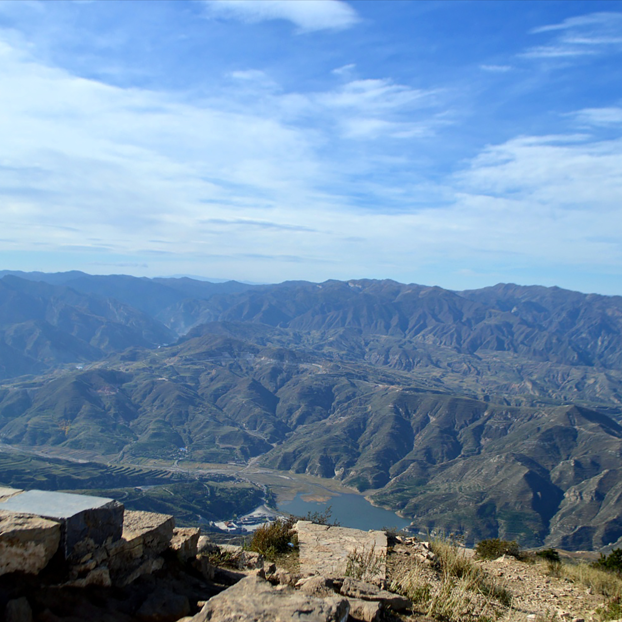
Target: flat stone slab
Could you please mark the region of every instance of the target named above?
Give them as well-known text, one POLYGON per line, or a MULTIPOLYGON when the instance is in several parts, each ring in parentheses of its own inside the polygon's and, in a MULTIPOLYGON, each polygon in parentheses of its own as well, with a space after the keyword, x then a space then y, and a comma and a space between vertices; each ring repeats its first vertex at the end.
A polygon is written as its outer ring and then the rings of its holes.
POLYGON ((58 492, 51 491, 31 490, 1 501, 0 508, 11 511, 38 515, 48 518, 61 519, 68 518, 86 510, 100 508, 114 501, 111 499, 92 496, 58 492))
POLYGON ((315 574, 327 577, 343 577, 347 574, 355 578, 381 584, 386 580, 387 537, 383 531, 364 531, 348 528, 315 524, 308 521, 298 521, 296 528, 298 532, 300 568, 301 575, 315 574))
POLYGON ((123 505, 112 499, 83 495, 48 491, 32 490, 0 500, 0 509, 23 514, 29 514, 61 522, 61 547, 66 558, 70 557, 76 545, 88 539, 95 545, 99 545, 117 540, 121 537, 123 518, 123 505))
POLYGON ((58 522, 26 514, 21 514, 5 511, 0 511, 0 575, 15 572, 19 572, 27 574, 38 574, 50 561, 58 549, 61 536, 61 526, 58 522))

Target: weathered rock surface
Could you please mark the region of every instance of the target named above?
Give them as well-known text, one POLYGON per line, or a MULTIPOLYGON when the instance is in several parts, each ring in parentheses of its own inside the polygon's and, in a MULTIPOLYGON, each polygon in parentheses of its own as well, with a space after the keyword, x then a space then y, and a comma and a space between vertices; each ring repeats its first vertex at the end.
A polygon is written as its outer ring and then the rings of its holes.
POLYGON ((0 502, 19 494, 23 492, 23 490, 6 487, 0 487, 0 502))
POLYGON ((174 528, 173 535, 170 544, 170 548, 175 551, 179 560, 183 563, 197 556, 198 544, 200 536, 200 528, 174 528))
POLYGON ((33 618, 32 609, 26 597, 21 597, 21 598, 10 600, 7 604, 5 610, 5 616, 4 618, 5 622, 32 622, 33 618))
POLYGON ((148 512, 134 511, 128 511, 124 515, 122 536, 127 542, 140 543, 144 548, 155 554, 163 552, 169 545, 173 536, 175 522, 173 516, 148 512))
POLYGON ((107 563, 114 581, 119 585, 128 585, 144 574, 150 574, 163 566, 163 560, 158 556, 169 547, 173 536, 174 526, 174 520, 172 516, 154 513, 127 511, 124 517, 122 538, 105 548, 108 554, 107 563))
POLYGON ((152 622, 175 622, 190 613, 190 604, 187 597, 180 594, 176 594, 170 590, 164 590, 152 593, 140 607, 137 613, 137 617, 139 621, 152 622))
POLYGON ((308 521, 298 521, 297 526, 300 554, 300 574, 316 574, 329 577, 345 577, 349 562, 356 565, 359 558, 363 578, 374 583, 383 584, 386 578, 387 535, 381 531, 371 531, 367 532, 348 528, 314 524, 308 521))
POLYGON ((224 544, 220 544, 218 547, 220 554, 226 556, 228 559, 228 564, 233 566, 241 570, 246 569, 251 569, 249 570, 263 568, 264 562, 264 558, 261 554, 251 551, 246 551, 240 546, 224 544))
POLYGON ((249 576, 208 601, 199 614, 192 618, 192 622, 303 622, 344 622, 348 619, 349 605, 347 599, 334 596, 324 599, 314 598, 300 593, 288 588, 280 589, 272 587, 270 583, 256 576, 249 576))
POLYGON ((379 602, 388 607, 396 611, 400 611, 410 607, 411 603, 408 599, 404 597, 386 590, 382 590, 376 585, 349 577, 346 577, 343 582, 340 591, 342 595, 363 600, 379 602))
POLYGON ((58 549, 61 536, 61 523, 35 516, 14 513, 0 510, 0 575, 13 572, 20 572, 28 574, 38 574, 50 561, 58 549))
POLYGON ((108 542, 113 542, 121 537, 124 510, 123 505, 112 499, 84 495, 36 490, 30 490, 0 500, 0 509, 17 513, 34 515, 59 522, 61 526, 61 539, 60 546, 67 560, 72 557, 75 548, 80 548, 78 555, 82 555, 82 547, 86 541, 98 546, 108 542))
POLYGON ((348 600, 350 607, 349 619, 359 622, 375 622, 381 619, 383 608, 380 602, 367 601, 359 599, 348 598, 348 600))
POLYGON ((307 577, 300 580, 295 584, 300 590, 300 591, 310 596, 319 597, 327 597, 335 594, 332 579, 315 575, 316 576, 307 577))
POLYGON ((218 545, 210 540, 208 536, 201 535, 198 540, 197 549, 197 553, 218 553, 219 549, 218 545))

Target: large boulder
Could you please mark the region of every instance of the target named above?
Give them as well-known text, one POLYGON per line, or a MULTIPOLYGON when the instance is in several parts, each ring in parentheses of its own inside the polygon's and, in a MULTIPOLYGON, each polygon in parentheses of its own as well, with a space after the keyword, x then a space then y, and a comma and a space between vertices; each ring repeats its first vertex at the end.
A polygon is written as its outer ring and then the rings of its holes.
POLYGON ((347 599, 335 596, 323 599, 311 597, 300 593, 290 588, 280 589, 273 587, 265 580, 257 576, 248 576, 226 590, 209 600, 200 612, 192 618, 192 622, 341 622, 346 622, 349 612, 349 605, 347 599))
POLYGON ((90 549, 120 539, 122 531, 124 506, 113 499, 67 493, 36 490, 32 490, 0 499, 0 509, 21 514, 28 514, 52 520, 61 524, 61 539, 60 546, 66 559, 81 557, 90 549))
POLYGON ((340 589, 342 595, 353 598, 362 600, 378 602, 397 611, 407 609, 411 606, 411 602, 407 598, 389 591, 381 589, 376 585, 350 577, 346 577, 340 589))
POLYGON ((13 599, 8 602, 5 609, 5 616, 4 618, 5 622, 33 622, 33 616, 31 607, 28 601, 25 597, 20 597, 22 598, 13 599))
POLYGON ((300 554, 300 571, 303 576, 314 574, 329 577, 342 577, 349 574, 380 584, 384 584, 386 577, 387 535, 381 531, 362 531, 357 529, 315 524, 309 521, 299 521, 296 525, 300 554))
POLYGON ((114 583, 118 585, 128 585, 142 575, 151 573, 162 567, 164 561, 158 556, 169 547, 174 534, 174 518, 169 515, 138 511, 127 511, 124 516, 122 538, 107 547, 108 556, 107 563, 114 583))
POLYGON ((37 574, 47 565, 58 549, 61 537, 61 526, 59 522, 49 520, 39 517, 0 510, 0 575, 15 572, 30 574, 37 574))
POLYGON ((173 535, 170 544, 170 548, 175 552, 179 560, 183 563, 185 563, 196 557, 198 550, 198 543, 201 533, 199 528, 174 528, 173 535))

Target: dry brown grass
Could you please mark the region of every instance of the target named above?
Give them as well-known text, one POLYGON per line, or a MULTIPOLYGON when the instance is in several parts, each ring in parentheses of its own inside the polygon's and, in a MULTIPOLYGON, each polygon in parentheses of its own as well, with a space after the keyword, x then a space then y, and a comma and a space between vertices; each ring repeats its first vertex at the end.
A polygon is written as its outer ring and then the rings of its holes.
POLYGON ((394 573, 391 589, 402 594, 411 599, 416 608, 430 617, 449 622, 464 622, 494 620, 505 613, 511 604, 511 595, 504 587, 487 576, 484 571, 475 564, 455 542, 440 539, 431 542, 431 548, 440 563, 435 580, 430 580, 430 574, 415 564, 394 573))
POLYGON ((376 552, 374 544, 369 551, 356 549, 347 556, 345 575, 357 579, 369 581, 374 581, 379 575, 384 574, 384 569, 386 566, 386 554, 376 552))
POLYGON ((622 577, 614 573, 608 572, 584 563, 579 564, 562 564, 560 568, 560 575, 576 583, 580 583, 591 589, 596 593, 601 594, 609 599, 622 599, 622 577))

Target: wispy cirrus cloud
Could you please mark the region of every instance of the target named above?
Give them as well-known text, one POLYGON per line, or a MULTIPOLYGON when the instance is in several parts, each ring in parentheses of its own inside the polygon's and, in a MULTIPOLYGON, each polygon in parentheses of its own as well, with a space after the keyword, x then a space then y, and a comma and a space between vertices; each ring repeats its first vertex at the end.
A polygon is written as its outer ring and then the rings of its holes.
POLYGON ((341 0, 204 0, 208 16, 217 18, 232 19, 251 23, 272 20, 286 20, 297 26, 300 32, 309 32, 323 30, 341 30, 351 27, 360 21, 358 14, 350 5, 341 0))
POLYGON ((200 219, 199 224, 216 225, 226 227, 252 227, 262 229, 273 229, 283 231, 297 231, 312 232, 317 231, 310 227, 259 220, 243 219, 239 218, 235 219, 215 218, 210 218, 206 219, 200 219))
POLYGON ((481 64, 479 68, 485 71, 495 73, 504 73, 508 72, 512 70, 512 66, 508 65, 485 64, 481 64))
MULTIPOLYGON (((431 95, 385 79, 349 79, 317 93, 286 92, 263 71, 238 69, 220 91, 198 101, 165 92, 108 85, 40 61, 28 47, 6 39, 0 50, 0 78, 6 96, 0 100, 0 216, 5 230, 24 252, 39 248, 71 252, 90 251, 116 256, 96 259, 101 263, 149 263, 150 269, 162 273, 165 261, 187 260, 193 272, 200 257, 237 257, 226 273, 266 281, 265 267, 258 262, 281 261, 290 265, 290 257, 304 257, 308 265, 336 265, 343 231, 356 230, 353 265, 363 265, 368 252, 365 242, 381 221, 358 220, 356 203, 369 195, 395 194, 395 187, 365 179, 370 169, 383 170, 383 157, 389 162, 394 138, 411 134, 436 105, 431 95), (359 148, 365 140, 374 141, 373 154, 359 148), (251 267, 242 260, 255 251, 258 259, 251 267), (280 253, 261 253, 263 248, 278 248, 280 253), (354 187, 357 197, 354 202, 349 195, 354 187)), ((294 278, 297 272, 281 272, 282 278, 294 278)))
POLYGON ((590 56, 622 51, 622 12, 600 12, 581 16, 568 18, 560 23, 538 27, 530 32, 535 35, 550 33, 554 34, 553 40, 547 44, 531 47, 520 55, 527 58, 556 59, 567 59, 575 57, 590 56))
POLYGON ((580 110, 573 115, 580 123, 589 126, 611 127, 622 126, 622 107, 607 107, 605 108, 591 108, 580 110))

